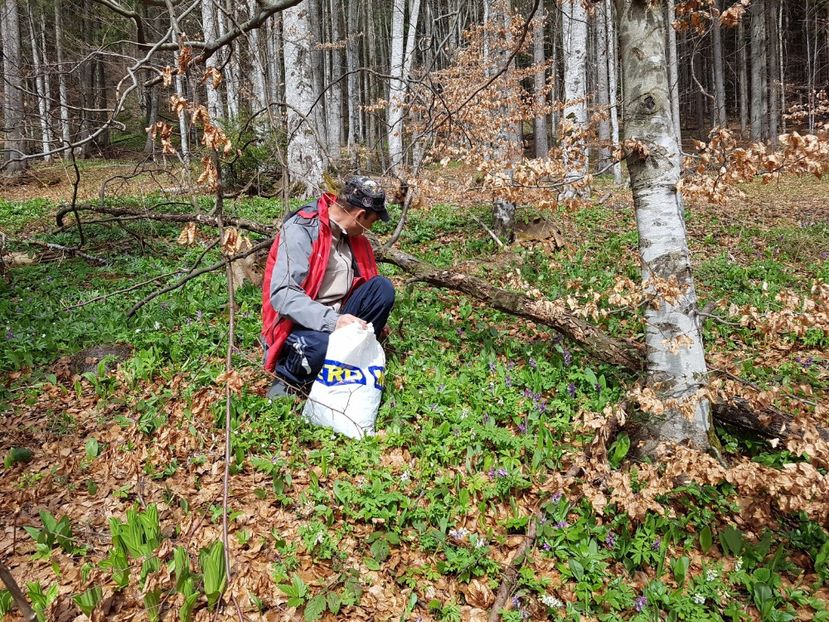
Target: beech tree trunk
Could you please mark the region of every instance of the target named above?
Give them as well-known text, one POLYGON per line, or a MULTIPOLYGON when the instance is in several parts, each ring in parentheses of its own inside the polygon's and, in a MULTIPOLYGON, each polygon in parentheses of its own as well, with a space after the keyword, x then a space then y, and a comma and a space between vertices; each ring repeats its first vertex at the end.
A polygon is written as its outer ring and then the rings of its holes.
POLYGON ((358 3, 352 0, 347 3, 347 28, 346 61, 348 125, 347 144, 352 167, 356 169, 357 155, 357 143, 362 135, 360 110, 359 105, 361 98, 360 82, 357 68, 359 60, 358 33, 358 3))
POLYGON ((611 157, 611 151, 609 146, 611 130, 610 124, 609 70, 610 43, 607 35, 606 18, 606 5, 602 2, 597 8, 595 18, 596 27, 595 42, 595 50, 597 71, 596 100, 601 112, 608 116, 599 120, 598 129, 598 138, 600 142, 599 159, 597 170, 601 171, 607 167, 611 157))
POLYGON ((403 116, 403 107, 405 96, 405 89, 402 77, 403 69, 405 12, 406 0, 394 0, 391 11, 390 65, 388 70, 391 77, 389 81, 389 94, 387 112, 388 140, 388 149, 391 168, 394 172, 403 160, 402 130, 403 116))
POLYGON ((343 114, 342 109, 343 89, 341 51, 336 45, 340 43, 341 35, 339 22, 340 16, 339 3, 335 0, 330 0, 329 7, 330 41, 334 45, 328 52, 330 81, 326 92, 327 100, 326 104, 328 149, 330 157, 338 158, 342 144, 343 130, 343 114))
MULTIPOLYGON (((202 20, 202 26, 205 43, 213 41, 217 38, 217 27, 216 22, 214 0, 201 0, 202 20)), ((210 78, 206 83, 207 105, 208 111, 212 119, 217 121, 224 117, 220 90, 217 88, 213 88, 213 83, 210 78)), ((218 54, 213 54, 206 61, 206 65, 209 70, 214 70, 218 71, 220 64, 220 58, 218 54)))
POLYGON ((751 14, 751 139, 755 141, 761 141, 766 139, 768 135, 766 118, 764 108, 766 102, 767 50, 767 44, 765 22, 765 0, 753 0, 750 10, 751 14))
MULTIPOLYGON (((263 60, 260 42, 259 29, 252 29, 248 34, 249 54, 248 71, 253 99, 251 107, 253 112, 257 113, 267 107, 266 68, 267 59, 263 60)), ((260 140, 265 138, 265 120, 267 116, 259 115, 255 124, 257 136, 260 140)), ((253 15, 257 11, 258 5, 257 0, 248 0, 249 13, 253 15)))
POLYGON ((778 145, 779 123, 780 114, 778 94, 780 84, 779 77, 780 67, 779 69, 778 42, 779 34, 777 26, 778 22, 777 17, 779 0, 766 0, 767 16, 767 33, 769 45, 768 60, 769 77, 768 82, 768 101, 769 139, 772 147, 776 149, 778 145))
POLYGON ((545 105, 546 70, 544 44, 545 25, 546 17, 543 13, 539 13, 534 19, 533 28, 533 61, 536 68, 534 75, 534 104, 537 108, 534 118, 534 148, 536 158, 546 158, 549 150, 547 138, 547 118, 542 110, 545 105))
POLYGON ((722 9, 722 4, 721 0, 715 0, 713 6, 716 12, 712 19, 712 37, 714 69, 715 97, 716 114, 717 124, 721 127, 727 127, 726 97, 723 62, 723 56, 720 13, 722 9))
POLYGON ((740 20, 737 30, 738 68, 738 73, 740 104, 740 124, 742 137, 745 137, 748 126, 749 115, 748 78, 747 42, 745 36, 745 29, 743 20, 740 20))
POLYGON ((652 414, 647 427, 656 441, 684 442, 701 449, 709 449, 710 404, 699 392, 706 380, 707 371, 701 334, 696 319, 696 298, 684 223, 677 187, 680 174, 680 153, 674 129, 665 50, 666 23, 662 9, 646 0, 617 0, 617 17, 625 96, 624 139, 641 142, 647 153, 633 148, 627 160, 633 194, 642 264, 642 276, 646 291, 654 297, 655 304, 648 305, 645 312, 648 386, 666 407, 663 415, 652 414))
POLYGON ((679 86, 679 78, 677 56, 677 44, 676 31, 672 24, 676 18, 674 0, 668 0, 667 5, 667 24, 666 26, 668 34, 668 64, 672 114, 674 126, 674 130, 678 144, 682 145, 681 130, 680 101, 679 86))
POLYGON ((6 0, 0 7, 0 31, 2 38, 4 90, 4 139, 2 170, 6 173, 14 173, 26 169, 26 161, 20 159, 25 153, 23 86, 21 76, 21 46, 17 0, 6 0))
MULTIPOLYGON (((605 26, 608 44, 608 72, 611 140, 614 145, 618 145, 620 136, 618 119, 619 115, 618 106, 618 79, 617 74, 618 58, 615 21, 613 11, 613 5, 611 0, 603 0, 604 10, 605 26)), ((613 164, 614 181, 618 186, 623 183, 621 163, 617 162, 613 164)))
POLYGON ((325 167, 322 150, 318 142, 318 129, 315 125, 312 110, 315 100, 315 94, 311 72, 311 53, 312 39, 308 7, 304 3, 283 11, 285 74, 285 96, 289 105, 287 111, 287 129, 289 139, 287 153, 287 164, 292 182, 303 184, 303 198, 315 196, 319 193, 322 182, 322 174, 325 167))
MULTIPOLYGON (((567 124, 573 133, 578 134, 587 129, 587 107, 586 98, 587 94, 586 73, 587 51, 587 13, 581 0, 564 0, 562 7, 562 26, 564 73, 564 96, 566 103, 562 123, 567 124)), ((588 173, 589 160, 583 139, 576 139, 576 148, 568 162, 568 172, 565 180, 573 182, 583 179, 588 173)), ((587 194, 584 188, 577 190, 569 185, 562 195, 565 199, 587 194)))
MULTIPOLYGON (((43 159, 50 162, 51 156, 47 154, 51 146, 51 129, 49 121, 48 101, 46 91, 46 84, 48 77, 46 76, 41 64, 39 45, 31 1, 30 0, 27 7, 28 11, 30 39, 34 72, 35 74, 35 88, 38 105, 39 119, 41 130, 41 149, 45 154, 43 159)), ((45 54, 45 47, 43 51, 45 54)))

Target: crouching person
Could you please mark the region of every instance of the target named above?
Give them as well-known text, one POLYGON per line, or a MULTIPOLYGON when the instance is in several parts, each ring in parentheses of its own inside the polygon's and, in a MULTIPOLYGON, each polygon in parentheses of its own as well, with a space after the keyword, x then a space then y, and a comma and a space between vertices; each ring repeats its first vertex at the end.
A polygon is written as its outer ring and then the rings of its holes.
POLYGON ((326 193, 290 216, 284 223, 269 252, 264 275, 261 342, 265 351, 264 367, 278 376, 268 395, 274 397, 288 394, 291 388, 306 392, 323 365, 330 333, 351 323, 371 324, 378 335, 384 330, 394 302, 394 290, 390 280, 377 274, 377 265, 368 239, 363 235, 378 220, 388 221, 384 191, 376 182, 366 177, 353 177, 347 181, 338 196, 326 193))

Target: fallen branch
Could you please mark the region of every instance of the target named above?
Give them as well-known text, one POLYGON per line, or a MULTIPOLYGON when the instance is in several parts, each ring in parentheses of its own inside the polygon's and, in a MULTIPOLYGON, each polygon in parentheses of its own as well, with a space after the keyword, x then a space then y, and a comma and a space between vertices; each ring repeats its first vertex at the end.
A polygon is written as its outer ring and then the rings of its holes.
POLYGON ((106 260, 86 253, 75 247, 69 247, 62 245, 53 243, 43 242, 35 240, 7 240, 10 242, 46 249, 82 258, 96 265, 106 265, 106 260))
POLYGON ((538 526, 543 519, 543 512, 539 511, 534 517, 529 527, 524 541, 516 552, 509 566, 504 572, 503 578, 488 617, 488 622, 498 622, 500 618, 501 612, 514 588, 520 569, 534 545, 536 540, 538 526))
POLYGON ((0 560, 0 579, 11 594, 23 618, 27 622, 33 622, 38 619, 35 614, 10 571, 8 567, 0 560))

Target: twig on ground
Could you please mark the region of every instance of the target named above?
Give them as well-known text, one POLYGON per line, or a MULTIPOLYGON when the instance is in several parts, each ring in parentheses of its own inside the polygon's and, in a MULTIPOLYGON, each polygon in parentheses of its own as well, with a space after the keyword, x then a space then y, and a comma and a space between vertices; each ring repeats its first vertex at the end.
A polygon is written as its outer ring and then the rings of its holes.
POLYGON ((168 278, 185 272, 186 271, 180 269, 166 274, 156 276, 129 287, 105 294, 70 306, 64 307, 64 311, 80 308, 96 302, 110 298, 117 295, 130 292, 140 288, 153 282, 168 278))
POLYGON ((517 550, 509 566, 504 572, 502 581, 494 602, 490 610, 488 618, 488 622, 498 622, 500 618, 501 612, 515 586, 519 571, 529 553, 535 544, 538 526, 543 518, 543 511, 538 511, 529 525, 525 540, 517 550))
POLYGON ((473 214, 469 213, 475 222, 479 224, 492 238, 498 245, 502 249, 504 248, 504 244, 498 237, 489 227, 473 214))
POLYGON ((104 265, 108 262, 104 259, 82 252, 79 248, 71 247, 53 243, 43 242, 35 240, 14 240, 16 243, 43 248, 50 250, 57 251, 82 258, 97 265, 104 265))

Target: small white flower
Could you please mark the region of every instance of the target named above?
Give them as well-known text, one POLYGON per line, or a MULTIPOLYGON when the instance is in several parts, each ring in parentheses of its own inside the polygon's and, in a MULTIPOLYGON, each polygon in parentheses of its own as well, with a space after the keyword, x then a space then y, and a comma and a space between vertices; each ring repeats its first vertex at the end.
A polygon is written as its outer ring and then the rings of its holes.
POLYGON ((159 330, 161 327, 161 325, 159 321, 155 321, 154 325, 154 329, 157 330, 159 330))
POLYGON ((692 595, 691 599, 695 604, 700 605, 704 605, 706 600, 706 599, 702 594, 696 593, 692 595))
POLYGON ((325 535, 323 532, 320 532, 316 535, 315 540, 315 544, 320 544, 324 541, 325 535))
POLYGON ((710 582, 716 580, 720 577, 719 576, 718 572, 714 569, 709 569, 706 573, 706 581, 710 582))
POLYGON ((449 536, 456 540, 461 540, 465 538, 469 533, 467 529, 463 527, 459 527, 451 530, 448 533, 449 536))
POLYGON ((740 556, 736 561, 734 567, 734 571, 738 572, 742 569, 743 565, 743 560, 740 556))
POLYGON ((475 548, 479 549, 484 547, 488 544, 487 543, 486 539, 479 536, 477 536, 475 542, 475 548))
POLYGON ((135 331, 136 334, 140 333, 141 331, 140 327, 139 329, 138 327, 135 331))
POLYGON ((564 603, 560 599, 553 595, 548 595, 541 597, 541 602, 546 606, 553 609, 558 609, 563 607, 564 603))
POLYGON ((408 484, 411 480, 411 474, 408 469, 400 475, 400 479, 401 483, 408 484))

